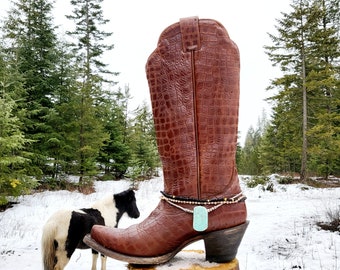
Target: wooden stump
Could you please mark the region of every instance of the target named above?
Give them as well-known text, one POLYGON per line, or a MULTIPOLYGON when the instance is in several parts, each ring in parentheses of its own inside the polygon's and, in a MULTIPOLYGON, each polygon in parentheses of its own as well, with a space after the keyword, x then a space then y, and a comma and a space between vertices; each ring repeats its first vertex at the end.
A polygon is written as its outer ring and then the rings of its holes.
MULTIPOLYGON (((169 269, 174 270, 239 270, 239 263, 237 259, 234 259, 233 261, 226 263, 206 263, 204 260, 204 263, 196 262, 191 264, 191 265, 183 267, 183 263, 185 259, 185 258, 178 260, 170 261, 167 263, 165 263, 165 265, 169 265, 169 269), (175 266, 178 265, 177 267, 175 266)), ((131 270, 158 270, 157 265, 149 266, 142 266, 128 265, 128 269, 131 270)), ((193 253, 204 254, 204 250, 182 250, 181 253, 193 253)))
POLYGON ((191 267, 187 268, 180 269, 183 270, 239 270, 239 264, 237 259, 234 259, 234 260, 228 263, 222 263, 217 265, 211 266, 202 266, 198 264, 193 264, 191 267))

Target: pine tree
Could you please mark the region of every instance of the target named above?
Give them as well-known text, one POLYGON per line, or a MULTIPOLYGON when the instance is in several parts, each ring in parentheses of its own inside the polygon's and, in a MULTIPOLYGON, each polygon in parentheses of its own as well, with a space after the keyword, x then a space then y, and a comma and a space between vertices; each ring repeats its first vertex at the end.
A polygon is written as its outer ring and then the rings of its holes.
POLYGON ((77 123, 78 120, 75 113, 78 102, 76 89, 77 81, 77 76, 72 54, 68 49, 67 43, 60 41, 60 42, 57 48, 57 60, 55 64, 56 76, 56 90, 52 98, 54 106, 47 117, 49 124, 55 128, 50 133, 50 138, 48 142, 49 151, 52 158, 49 161, 50 174, 52 178, 59 179, 66 173, 77 173, 75 166, 77 158, 78 145, 77 140, 74 140, 77 123))
POLYGON ((156 173, 157 166, 159 168, 160 162, 156 144, 156 140, 154 126, 152 115, 146 103, 144 103, 139 107, 135 111, 135 117, 133 122, 132 133, 132 137, 130 140, 133 153, 132 162, 132 168, 131 177, 135 179, 137 178, 142 179, 147 179, 156 173))
POLYGON ((324 7, 328 5, 333 7, 332 12, 336 14, 334 6, 338 1, 324 1, 300 0, 295 0, 291 6, 293 10, 291 13, 282 13, 284 19, 278 20, 277 35, 269 34, 274 45, 265 47, 268 55, 274 65, 279 65, 284 77, 274 79, 269 89, 274 89, 279 92, 271 98, 275 103, 272 125, 269 129, 266 142, 267 150, 274 149, 274 144, 269 142, 275 140, 278 155, 285 165, 280 169, 296 169, 296 154, 300 151, 300 177, 303 182, 307 177, 309 149, 313 149, 313 140, 308 136, 317 122, 319 109, 317 104, 313 100, 319 99, 323 90, 316 86, 316 82, 322 80, 327 69, 333 70, 326 77, 335 79, 329 89, 336 87, 338 78, 334 77, 336 64, 339 59, 339 41, 336 36, 339 32, 334 26, 336 16, 330 17, 331 12, 324 7), (332 23, 325 27, 324 22, 328 20, 332 23), (328 65, 321 64, 327 59, 328 65))
POLYGON ((259 117, 256 128, 255 129, 251 126, 248 130, 246 137, 244 146, 241 151, 240 155, 240 161, 239 172, 243 174, 260 175, 263 171, 263 170, 260 158, 260 149, 262 142, 264 134, 267 128, 267 124, 266 115, 264 111, 261 117, 259 117))
POLYGON ((132 152, 129 140, 131 130, 130 127, 130 122, 128 114, 128 102, 131 97, 129 91, 129 86, 125 86, 124 93, 120 87, 116 92, 115 92, 111 100, 108 104, 107 115, 103 118, 106 119, 105 129, 110 135, 110 139, 106 142, 104 147, 101 150, 98 162, 104 166, 106 177, 112 178, 112 174, 115 179, 123 178, 130 165, 132 152))
POLYGON ((53 128, 48 122, 47 117, 50 111, 53 107, 53 102, 51 99, 55 90, 55 84, 54 63, 56 60, 55 48, 56 44, 56 38, 52 21, 51 12, 53 7, 51 1, 47 0, 38 0, 34 1, 24 0, 13 1, 13 7, 9 12, 3 27, 4 37, 7 54, 16 58, 18 69, 24 79, 24 87, 27 94, 22 105, 27 113, 24 121, 26 137, 34 142, 28 148, 33 153, 32 160, 32 173, 37 176, 45 172, 48 167, 47 162, 50 157, 48 149, 49 134, 53 128))
POLYGON ((294 112, 287 105, 279 103, 278 105, 273 108, 273 112, 272 119, 264 132, 259 151, 260 151, 260 163, 261 163, 263 172, 270 173, 285 173, 298 172, 301 166, 301 138, 295 136, 300 133, 295 129, 301 125, 294 116, 294 112))
POLYGON ((340 2, 333 0, 329 1, 324 0, 314 3, 313 12, 313 16, 320 18, 317 26, 311 37, 313 44, 312 48, 315 58, 311 61, 312 70, 309 74, 307 84, 310 95, 310 103, 313 108, 313 124, 309 130, 308 135, 310 143, 310 161, 309 169, 314 172, 323 176, 327 179, 331 173, 340 173, 340 167, 340 105, 340 77, 339 79, 340 69, 339 63, 340 55, 340 40, 339 36, 340 32, 340 2))
POLYGON ((23 131, 23 126, 20 117, 25 113, 17 107, 20 102, 20 97, 24 91, 20 74, 16 70, 16 66, 12 59, 5 56, 1 47, 0 54, 0 128, 0 205, 7 203, 7 196, 19 196, 36 185, 36 182, 28 177, 27 176, 29 169, 30 154, 24 149, 31 141, 26 138, 23 131))
POLYGON ((109 71, 106 64, 102 62, 103 53, 110 50, 114 47, 105 43, 104 40, 111 36, 111 33, 100 30, 101 26, 105 25, 109 21, 104 19, 101 6, 102 0, 71 0, 73 7, 72 15, 68 15, 67 18, 73 20, 75 24, 75 30, 67 33, 75 40, 71 45, 76 56, 76 64, 78 67, 78 84, 76 89, 78 100, 78 106, 74 107, 76 110, 77 119, 76 126, 78 142, 79 142, 77 163, 79 164, 80 182, 84 176, 94 173, 95 162, 103 145, 109 138, 109 134, 105 132, 103 119, 99 118, 104 113, 100 111, 106 108, 105 104, 108 97, 103 89, 105 81, 111 83, 110 88, 114 84, 112 77, 117 74, 109 71))
MULTIPOLYGON (((106 32, 99 29, 110 21, 103 17, 102 5, 103 0, 71 0, 71 4, 73 5, 73 14, 65 16, 69 19, 74 21, 76 30, 67 32, 70 36, 74 38, 75 42, 71 44, 74 51, 77 52, 78 60, 82 64, 81 68, 88 72, 82 75, 88 78, 96 74, 99 75, 99 80, 105 80, 102 74, 112 74, 117 75, 118 73, 111 72, 107 68, 107 64, 103 63, 101 59, 104 53, 113 49, 114 45, 105 43, 104 40, 108 38, 112 35, 112 32, 106 32)), ((111 77, 108 81, 112 81, 111 77)))

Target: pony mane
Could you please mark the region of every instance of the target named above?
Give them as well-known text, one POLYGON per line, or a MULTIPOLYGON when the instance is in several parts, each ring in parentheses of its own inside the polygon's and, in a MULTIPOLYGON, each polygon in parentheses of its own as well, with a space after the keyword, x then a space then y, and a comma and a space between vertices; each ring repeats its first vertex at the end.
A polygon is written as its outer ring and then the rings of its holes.
POLYGON ((97 209, 99 210, 103 208, 103 206, 109 206, 111 204, 115 204, 113 195, 111 194, 112 195, 107 195, 103 198, 97 201, 92 204, 92 208, 97 209))

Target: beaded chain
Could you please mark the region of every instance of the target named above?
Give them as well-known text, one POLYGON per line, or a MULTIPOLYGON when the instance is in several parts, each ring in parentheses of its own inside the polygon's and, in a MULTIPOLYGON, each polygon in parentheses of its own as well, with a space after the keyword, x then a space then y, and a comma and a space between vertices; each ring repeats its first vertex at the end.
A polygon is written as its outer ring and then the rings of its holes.
POLYGON ((241 202, 245 200, 246 200, 246 196, 244 196, 241 192, 230 198, 217 199, 213 200, 196 200, 184 198, 179 198, 174 196, 168 195, 163 192, 160 192, 164 195, 160 197, 162 198, 161 199, 166 201, 167 202, 171 205, 185 212, 190 213, 194 213, 194 211, 190 209, 188 209, 177 204, 203 205, 215 205, 207 210, 208 214, 209 213, 226 204, 233 204, 241 202))

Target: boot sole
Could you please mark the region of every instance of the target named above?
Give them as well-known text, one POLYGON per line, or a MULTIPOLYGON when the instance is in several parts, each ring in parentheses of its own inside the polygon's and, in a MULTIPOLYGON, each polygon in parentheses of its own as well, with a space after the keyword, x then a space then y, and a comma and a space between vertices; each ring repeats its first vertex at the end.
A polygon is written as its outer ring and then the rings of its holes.
POLYGON ((232 261, 236 256, 241 241, 249 223, 247 220, 245 223, 231 228, 211 232, 197 236, 186 241, 176 249, 173 251, 163 255, 151 257, 140 257, 121 254, 106 248, 98 243, 88 234, 85 236, 83 240, 88 246, 102 254, 115 259, 127 262, 134 265, 155 265, 165 263, 171 259, 186 246, 200 240, 204 240, 206 255, 206 260, 210 262, 223 263, 232 261))

